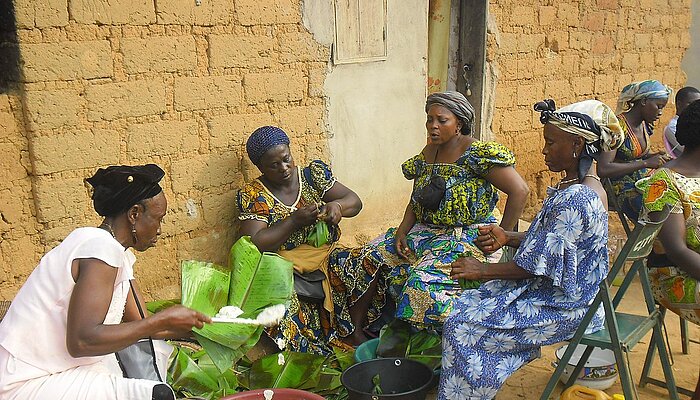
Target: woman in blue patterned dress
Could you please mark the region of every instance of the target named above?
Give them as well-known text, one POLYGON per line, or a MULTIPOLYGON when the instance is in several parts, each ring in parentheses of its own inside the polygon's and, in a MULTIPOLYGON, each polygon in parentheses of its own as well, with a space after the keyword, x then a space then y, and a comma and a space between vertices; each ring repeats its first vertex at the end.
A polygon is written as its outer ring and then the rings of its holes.
MULTIPOLYGON (((493 251, 504 244, 519 248, 511 262, 489 264, 470 257, 460 258, 452 264, 452 279, 475 279, 483 282, 479 289, 467 290, 454 302, 454 309, 444 325, 442 371, 438 398, 442 400, 491 399, 509 376, 524 364, 539 356, 540 346, 571 339, 608 270, 607 239, 608 216, 605 193, 592 167, 592 159, 600 154, 599 150, 614 150, 621 140, 621 131, 617 119, 611 109, 599 101, 590 100, 574 104, 555 111, 554 101, 548 100, 535 105, 535 109, 542 112, 545 143, 542 152, 549 170, 564 173, 564 178, 551 190, 540 211, 526 233, 507 232, 494 225, 481 227, 477 244, 486 251, 493 251)), ((587 329, 592 332, 603 328, 602 308, 587 329)))
POLYGON ((348 348, 367 339, 361 329, 373 320, 384 302, 380 296, 375 296, 377 268, 372 265, 344 264, 352 250, 336 245, 340 235, 339 221, 343 218, 356 216, 363 207, 360 198, 351 190, 336 180, 328 166, 320 160, 315 160, 305 167, 297 167, 289 149, 289 139, 283 130, 277 127, 265 126, 253 132, 245 145, 249 157, 262 173, 260 177, 247 184, 238 192, 237 202, 240 222, 239 236, 248 235, 260 251, 276 252, 293 262, 296 270, 305 273, 319 268, 327 278, 324 284, 325 299, 322 304, 301 301, 294 294, 290 307, 279 326, 267 330, 268 335, 291 350, 321 354, 331 354, 333 347, 348 348), (321 219, 328 224, 329 234, 328 243, 318 247, 307 244, 316 224, 321 219))
POLYGON ((653 124, 659 119, 671 93, 671 89, 654 79, 630 84, 624 87, 619 97, 617 107, 618 119, 624 135, 623 144, 615 151, 603 152, 599 158, 598 173, 601 178, 611 178, 614 193, 609 194, 616 196, 624 214, 633 221, 637 221, 642 205, 641 193, 635 187, 636 181, 649 175, 650 170, 658 168, 671 158, 664 152, 650 152, 650 137, 653 132, 653 124))
POLYGON ((446 92, 429 95, 426 104, 428 143, 420 153, 402 164, 403 175, 414 182, 412 194, 399 227, 391 229, 364 247, 364 254, 350 261, 354 263, 375 265, 381 268, 390 293, 396 302, 396 317, 420 329, 440 330, 452 307, 452 301, 462 290, 457 281, 449 278, 449 264, 462 254, 471 254, 484 260, 484 255, 473 243, 477 235, 477 225, 496 222, 493 212, 498 198, 498 190, 505 192, 508 196, 501 224, 505 229, 512 229, 522 213, 529 190, 527 185, 513 167, 515 160, 511 151, 496 142, 481 142, 472 137, 473 130, 474 110, 466 98, 459 92, 446 92), (431 198, 425 188, 432 185, 438 185, 431 198), (443 181, 445 190, 440 190, 438 181, 443 181))

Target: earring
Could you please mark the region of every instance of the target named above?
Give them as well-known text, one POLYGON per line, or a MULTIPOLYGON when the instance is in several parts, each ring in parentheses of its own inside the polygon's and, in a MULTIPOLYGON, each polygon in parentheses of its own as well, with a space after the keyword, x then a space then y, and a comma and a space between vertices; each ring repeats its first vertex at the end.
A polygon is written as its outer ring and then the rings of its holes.
POLYGON ((577 156, 575 149, 573 152, 573 157, 574 159, 578 157, 577 156))
POLYGON ((131 232, 133 237, 134 243, 137 243, 138 241, 137 235, 135 227, 135 224, 132 224, 132 228, 131 232))

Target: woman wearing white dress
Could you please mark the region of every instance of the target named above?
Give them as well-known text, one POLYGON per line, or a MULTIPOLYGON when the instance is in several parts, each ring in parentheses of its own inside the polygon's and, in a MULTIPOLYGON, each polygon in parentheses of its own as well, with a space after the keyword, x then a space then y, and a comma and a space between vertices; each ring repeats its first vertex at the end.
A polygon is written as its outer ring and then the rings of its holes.
MULTIPOLYGON (((99 170, 86 181, 94 187, 93 200, 95 211, 105 218, 99 227, 82 227, 71 232, 64 241, 45 255, 17 294, 0 326, 0 398, 9 400, 56 399, 145 399, 167 400, 174 399, 172 388, 158 381, 124 378, 113 353, 145 338, 162 339, 184 337, 193 329, 211 321, 207 316, 183 306, 176 306, 142 319, 135 301, 145 307, 134 280, 133 269, 135 257, 130 248, 142 251, 154 246, 160 233, 161 221, 167 210, 167 202, 159 183, 165 172, 157 166, 151 164, 142 166, 114 166, 99 170)), ((157 357, 161 371, 171 350, 164 342, 155 340, 157 357)))

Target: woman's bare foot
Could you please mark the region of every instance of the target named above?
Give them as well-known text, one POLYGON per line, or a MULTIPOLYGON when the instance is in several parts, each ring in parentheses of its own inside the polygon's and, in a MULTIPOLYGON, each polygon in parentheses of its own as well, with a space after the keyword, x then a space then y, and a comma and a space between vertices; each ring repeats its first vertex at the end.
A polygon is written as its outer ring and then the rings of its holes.
POLYGON ((356 347, 365 342, 368 340, 367 336, 359 329, 355 329, 355 331, 351 334, 343 338, 342 337, 342 341, 354 347, 356 347))

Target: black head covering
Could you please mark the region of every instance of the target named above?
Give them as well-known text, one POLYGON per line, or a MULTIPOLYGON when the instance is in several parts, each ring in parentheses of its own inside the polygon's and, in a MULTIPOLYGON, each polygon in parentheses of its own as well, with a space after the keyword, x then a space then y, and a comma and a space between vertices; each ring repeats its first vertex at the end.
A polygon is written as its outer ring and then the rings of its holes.
POLYGON ((94 207, 98 214, 105 217, 118 215, 143 200, 151 198, 163 191, 158 182, 163 178, 165 173, 160 167, 154 164, 149 164, 140 166, 112 166, 105 168, 100 168, 92 177, 85 179, 94 189, 92 196, 94 207))

